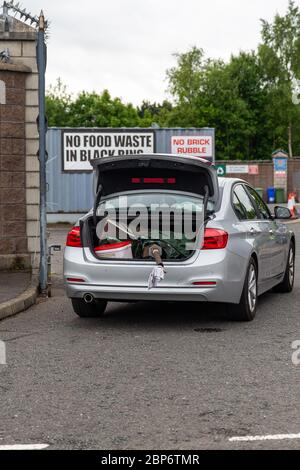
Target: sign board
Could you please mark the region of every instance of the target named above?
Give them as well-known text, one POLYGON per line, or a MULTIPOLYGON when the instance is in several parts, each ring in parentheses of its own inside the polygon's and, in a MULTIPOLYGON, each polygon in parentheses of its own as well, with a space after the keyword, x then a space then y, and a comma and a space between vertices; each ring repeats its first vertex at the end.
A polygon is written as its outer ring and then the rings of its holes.
POLYGON ((259 166, 257 165, 249 165, 249 175, 258 175, 259 173, 259 166))
POLYGON ((176 135, 171 137, 171 153, 175 155, 182 156, 192 156, 204 158, 214 163, 214 147, 213 136, 197 135, 187 136, 185 135, 177 136, 176 135))
POLYGON ((287 173, 288 165, 287 161, 288 162, 287 158, 274 158, 274 169, 275 173, 283 173, 283 174, 287 173))
POLYGON ((226 176, 226 165, 222 164, 218 164, 214 167, 216 167, 218 177, 222 177, 226 176))
POLYGON ((116 129, 82 130, 71 129, 62 131, 62 143, 63 171, 76 172, 92 171, 90 160, 99 158, 140 154, 151 154, 155 152, 155 140, 154 131, 145 129, 141 130, 120 130, 116 129))
POLYGON ((287 191, 288 169, 288 158, 287 154, 282 151, 278 151, 273 155, 274 169, 274 187, 276 188, 280 188, 284 189, 286 195, 287 191))
POLYGON ((248 174, 249 172, 249 165, 226 165, 226 173, 229 174, 248 174))

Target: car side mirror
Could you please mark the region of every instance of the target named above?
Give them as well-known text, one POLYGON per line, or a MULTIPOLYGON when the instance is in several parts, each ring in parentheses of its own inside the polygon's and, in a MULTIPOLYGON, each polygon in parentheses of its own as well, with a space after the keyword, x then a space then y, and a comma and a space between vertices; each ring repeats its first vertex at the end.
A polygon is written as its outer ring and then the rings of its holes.
POLYGON ((279 219, 286 220, 291 219, 292 215, 291 211, 286 207, 280 206, 276 206, 274 210, 275 215, 275 219, 279 219))

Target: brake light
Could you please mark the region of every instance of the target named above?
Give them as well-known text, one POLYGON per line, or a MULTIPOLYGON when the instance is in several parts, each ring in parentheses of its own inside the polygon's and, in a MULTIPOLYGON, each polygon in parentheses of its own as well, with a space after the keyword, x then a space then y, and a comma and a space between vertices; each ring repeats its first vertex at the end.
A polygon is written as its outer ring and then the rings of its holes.
POLYGON ((146 178, 137 178, 135 177, 131 179, 132 184, 140 184, 142 183, 147 184, 176 184, 176 178, 146 178))
POLYGON ((164 184, 164 178, 144 178, 144 180, 143 180, 145 184, 164 184))
POLYGON ((204 250, 217 249, 223 249, 227 246, 228 240, 228 233, 220 229, 206 228, 205 230, 204 237, 204 241, 202 249, 204 250))
POLYGON ((67 236, 66 246, 74 247, 78 247, 82 248, 81 238, 80 235, 80 228, 78 225, 77 227, 73 227, 69 232, 67 236))

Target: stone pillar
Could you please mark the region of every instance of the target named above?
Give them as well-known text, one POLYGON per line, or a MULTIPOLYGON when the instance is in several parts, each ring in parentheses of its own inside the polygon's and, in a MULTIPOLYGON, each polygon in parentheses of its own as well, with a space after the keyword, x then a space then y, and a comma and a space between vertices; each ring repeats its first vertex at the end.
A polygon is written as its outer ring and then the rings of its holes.
POLYGON ((28 253, 26 215, 26 194, 25 129, 25 86, 26 74, 32 71, 25 66, 0 63, 1 102, 0 107, 0 218, 0 256, 2 260, 2 268, 7 268, 14 264, 27 264, 26 255, 28 253))
POLYGON ((9 21, 5 23, 0 17, 0 51, 8 49, 10 53, 10 63, 0 63, 0 102, 0 122, 1 136, 0 157, 1 161, 0 198, 0 256, 7 255, 29 255, 29 263, 34 269, 38 269, 40 248, 39 233, 39 162, 37 154, 38 148, 38 131, 36 121, 38 114, 38 78, 36 58, 36 41, 37 35, 35 29, 14 18, 9 17, 9 21), (1 104, 6 92, 6 104, 1 104), (9 203, 6 198, 10 199, 11 204, 8 208, 9 203))

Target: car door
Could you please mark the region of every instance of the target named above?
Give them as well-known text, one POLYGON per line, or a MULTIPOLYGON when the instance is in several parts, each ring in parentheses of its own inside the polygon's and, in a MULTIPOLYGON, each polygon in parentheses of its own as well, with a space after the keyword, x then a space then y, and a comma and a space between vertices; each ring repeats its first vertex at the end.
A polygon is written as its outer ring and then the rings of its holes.
POLYGON ((271 242, 272 255, 271 262, 272 276, 275 277, 280 275, 284 272, 286 264, 286 256, 287 248, 289 240, 286 227, 279 223, 273 219, 269 210, 267 206, 256 191, 252 187, 247 185, 246 188, 250 195, 253 201, 257 208, 261 220, 257 223, 264 229, 264 226, 269 231, 271 238, 272 244, 271 242))
POLYGON ((268 285, 274 275, 274 270, 272 267, 272 258, 274 250, 274 240, 270 231, 271 228, 269 220, 262 220, 256 205, 246 188, 246 184, 239 183, 233 187, 233 202, 236 214, 237 214, 243 225, 243 229, 248 241, 253 247, 258 256, 258 262, 259 266, 258 279, 259 287, 262 291, 264 287, 268 285))

